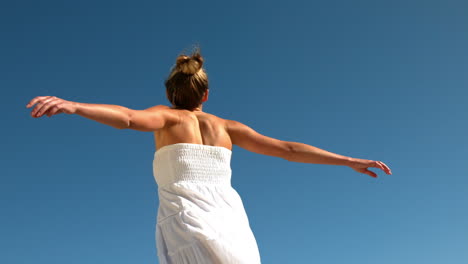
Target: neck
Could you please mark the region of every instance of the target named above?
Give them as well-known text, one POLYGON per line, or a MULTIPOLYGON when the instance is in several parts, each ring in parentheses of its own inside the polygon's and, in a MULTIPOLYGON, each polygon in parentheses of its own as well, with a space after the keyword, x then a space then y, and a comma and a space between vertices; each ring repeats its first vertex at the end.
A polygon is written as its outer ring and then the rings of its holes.
MULTIPOLYGON (((200 112, 203 112, 202 107, 203 109, 203 105, 201 105, 197 107, 190 111, 194 112, 196 111, 200 112)), ((177 109, 173 106, 170 108, 175 109, 177 109)))
POLYGON ((202 105, 199 106, 192 110, 194 111, 198 111, 202 112, 202 105))

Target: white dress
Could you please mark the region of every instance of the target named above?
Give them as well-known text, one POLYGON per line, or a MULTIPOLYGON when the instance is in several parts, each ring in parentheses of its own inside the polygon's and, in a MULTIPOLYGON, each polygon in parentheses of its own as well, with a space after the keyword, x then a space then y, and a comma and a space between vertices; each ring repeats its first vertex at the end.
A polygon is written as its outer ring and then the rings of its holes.
POLYGON ((190 143, 178 143, 165 146, 156 151, 153 162, 153 173, 158 186, 159 205, 157 217, 156 232, 156 244, 160 264, 256 264, 261 263, 258 247, 250 226, 241 198, 231 184, 231 168, 230 164, 232 153, 229 149, 218 146, 213 146, 190 143))

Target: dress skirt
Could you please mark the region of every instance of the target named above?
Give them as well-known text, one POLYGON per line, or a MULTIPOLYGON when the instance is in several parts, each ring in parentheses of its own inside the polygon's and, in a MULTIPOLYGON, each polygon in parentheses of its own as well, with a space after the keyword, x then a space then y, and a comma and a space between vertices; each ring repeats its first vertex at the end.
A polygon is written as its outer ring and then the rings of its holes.
POLYGON ((232 154, 231 150, 223 147, 186 143, 179 143, 163 147, 155 153, 153 164, 154 176, 158 186, 159 203, 156 228, 156 246, 160 264, 260 264, 260 256, 257 244, 249 223, 241 198, 231 184, 231 170, 230 163, 232 154))

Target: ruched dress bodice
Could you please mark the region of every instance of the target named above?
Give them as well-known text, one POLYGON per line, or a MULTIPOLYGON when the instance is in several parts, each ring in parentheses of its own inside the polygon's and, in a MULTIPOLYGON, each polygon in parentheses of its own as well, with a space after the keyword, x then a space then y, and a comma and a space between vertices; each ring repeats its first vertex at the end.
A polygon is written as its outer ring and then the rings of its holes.
POLYGON ((231 185, 231 178, 232 172, 230 164, 232 151, 224 147, 203 145, 190 143, 178 143, 160 148, 155 154, 153 164, 153 172, 158 188, 159 203, 156 230, 156 242, 159 259, 161 264, 194 264, 235 263, 256 264, 261 262, 256 241, 250 227, 241 198, 231 185))

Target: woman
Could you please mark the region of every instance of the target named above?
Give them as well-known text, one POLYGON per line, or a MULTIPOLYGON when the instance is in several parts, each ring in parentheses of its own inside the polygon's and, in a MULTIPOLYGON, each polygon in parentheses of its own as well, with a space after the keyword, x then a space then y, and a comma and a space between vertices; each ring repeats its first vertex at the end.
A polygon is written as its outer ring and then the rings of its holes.
POLYGON ((233 144, 256 153, 278 157, 295 162, 349 166, 353 170, 374 177, 378 176, 367 168, 372 167, 381 169, 389 175, 392 171, 382 162, 348 157, 326 151, 303 143, 283 141, 260 134, 251 128, 237 121, 224 119, 202 111, 203 103, 207 101, 209 94, 208 79, 203 67, 203 58, 197 49, 191 56, 181 55, 177 58, 176 63, 165 83, 167 98, 173 106, 158 105, 144 110, 133 110, 122 106, 102 104, 91 104, 68 101, 52 96, 40 96, 33 99, 27 104, 28 109, 36 104, 30 115, 36 118, 45 115, 50 116, 61 113, 76 114, 119 129, 132 129, 142 131, 154 132, 156 150, 153 162, 154 177, 158 185, 159 204, 156 231, 156 240, 159 259, 161 264, 178 263, 198 263, 202 264, 221 263, 240 263, 251 264, 260 263, 259 251, 240 197, 230 184, 231 176, 230 162, 233 144))

